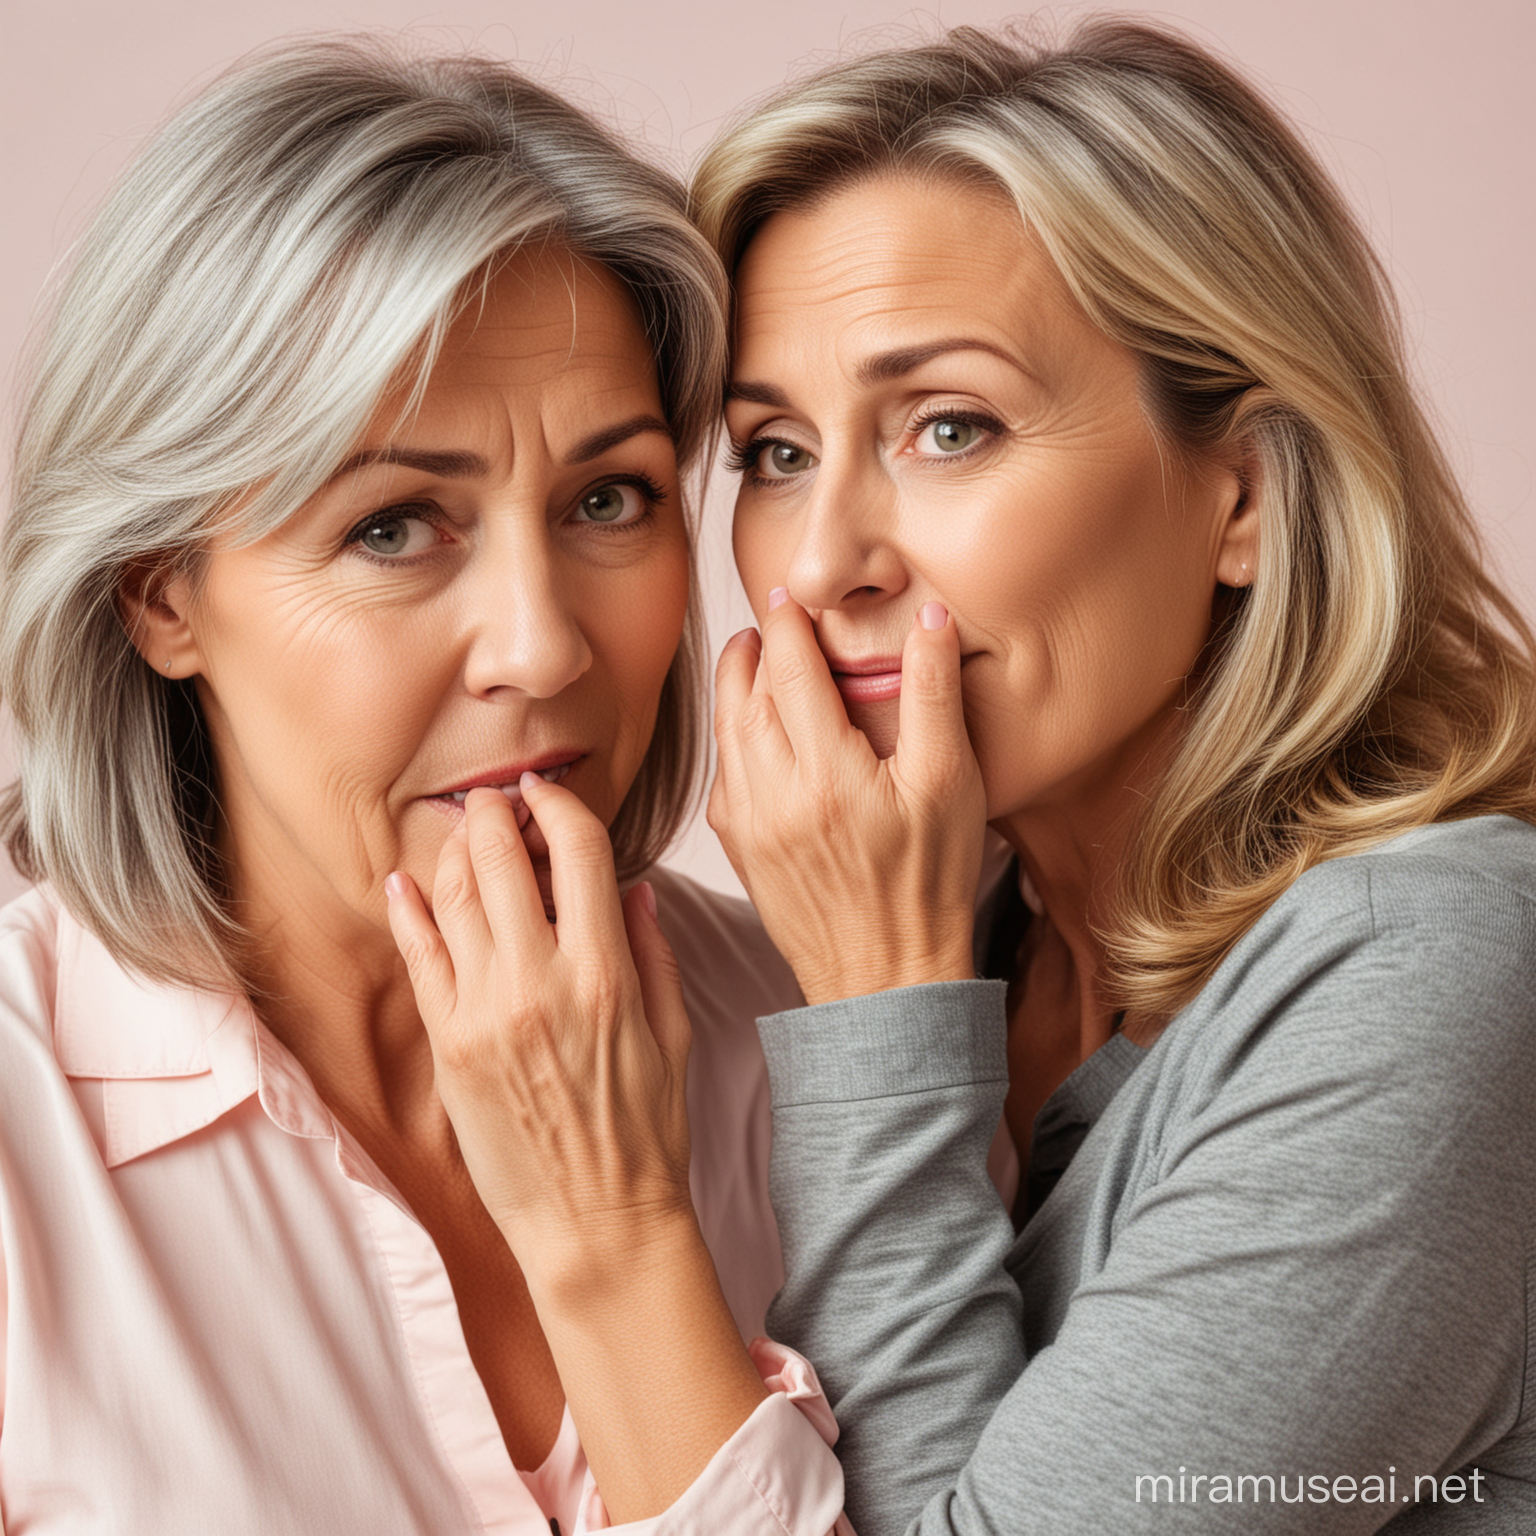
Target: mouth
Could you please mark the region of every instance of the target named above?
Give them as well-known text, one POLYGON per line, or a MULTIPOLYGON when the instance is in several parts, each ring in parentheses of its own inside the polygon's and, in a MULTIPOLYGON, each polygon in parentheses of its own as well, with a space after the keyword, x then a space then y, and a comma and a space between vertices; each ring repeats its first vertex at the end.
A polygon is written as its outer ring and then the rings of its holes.
POLYGON ((533 772, 548 783, 559 783, 568 777, 573 767, 587 754, 583 750, 547 754, 530 762, 491 769, 424 798, 429 803, 442 808, 449 815, 462 815, 469 791, 478 788, 496 789, 513 804, 519 827, 525 827, 531 814, 523 798, 519 780, 525 772, 533 772))
POLYGON ((898 698, 901 688, 901 656, 874 656, 848 660, 827 653, 827 659, 833 680, 846 703, 868 703, 898 698))
MULTIPOLYGON (((902 665, 900 656, 877 656, 855 659, 845 659, 828 652, 823 652, 834 682, 845 704, 867 704, 897 699, 901 691, 902 665)), ((963 653, 960 659, 963 670, 977 653, 963 653)))

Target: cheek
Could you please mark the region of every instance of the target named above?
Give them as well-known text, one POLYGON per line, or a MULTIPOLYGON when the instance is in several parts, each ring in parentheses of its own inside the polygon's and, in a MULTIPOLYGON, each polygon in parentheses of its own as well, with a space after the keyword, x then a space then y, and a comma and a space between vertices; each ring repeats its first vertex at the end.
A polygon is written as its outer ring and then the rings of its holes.
POLYGON ((271 795, 294 791, 327 799, 331 791, 360 806, 374 797, 358 793, 386 785, 407 762, 442 697, 442 681, 435 676, 440 648, 429 643, 432 626, 413 611, 381 611, 362 603, 336 600, 335 593, 307 593, 295 583, 215 594, 219 620, 210 626, 204 689, 221 751, 235 754, 249 779, 263 782, 271 795))
POLYGON ((795 545, 795 530, 791 519, 773 516, 761 508, 748 506, 744 497, 738 499, 733 521, 732 536, 733 554, 740 579, 754 612, 760 617, 766 606, 769 592, 787 581, 795 545))
POLYGON ((965 674, 966 715, 995 817, 1019 808, 1049 787, 1108 757, 1183 696, 1183 680, 1201 653, 1209 630, 1211 594, 1203 543, 1138 480, 1105 475, 1055 497, 1040 491, 972 504, 972 516, 958 514, 928 564, 934 586, 956 612, 967 647, 981 652, 965 674))
POLYGON ((680 546, 672 558, 650 562, 620 587, 611 585, 593 595, 584 629, 596 659, 606 674, 606 689, 615 714, 611 756, 615 811, 648 748, 662 689, 682 636, 689 598, 689 568, 686 548, 680 546))

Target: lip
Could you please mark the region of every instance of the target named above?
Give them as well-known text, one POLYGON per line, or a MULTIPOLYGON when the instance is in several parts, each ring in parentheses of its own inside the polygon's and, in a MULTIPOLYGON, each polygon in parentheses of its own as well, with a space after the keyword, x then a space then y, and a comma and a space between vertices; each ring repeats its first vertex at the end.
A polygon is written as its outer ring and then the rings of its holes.
POLYGON ((826 657, 835 684, 846 703, 871 703, 897 698, 901 692, 901 655, 868 656, 857 658, 843 658, 829 653, 826 657))
POLYGON ((482 787, 499 790, 513 806, 519 828, 526 827, 531 815, 518 786, 522 773, 535 772, 557 783, 568 777, 569 770, 588 755, 585 749, 549 752, 519 763, 486 770, 421 799, 449 817, 460 818, 464 813, 464 797, 472 789, 482 787))
POLYGON ((587 749, 565 749, 553 751, 509 765, 500 766, 481 771, 434 792, 423 798, 440 799, 478 787, 500 787, 504 785, 516 785, 523 772, 546 773, 557 768, 572 765, 589 754, 587 749))
MULTIPOLYGON (((824 652, 834 682, 846 703, 870 703, 899 698, 901 688, 902 665, 900 656, 874 656, 852 659, 841 658, 824 652)), ((975 653, 961 655, 961 668, 965 667, 975 653)))

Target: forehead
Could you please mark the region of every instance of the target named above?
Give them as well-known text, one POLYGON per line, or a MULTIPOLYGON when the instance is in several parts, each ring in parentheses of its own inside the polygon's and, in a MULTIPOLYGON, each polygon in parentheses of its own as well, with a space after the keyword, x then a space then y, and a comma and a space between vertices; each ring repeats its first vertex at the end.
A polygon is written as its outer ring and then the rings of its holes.
POLYGON ((892 175, 855 184, 806 209, 774 214, 751 241, 737 270, 737 363, 751 371, 751 358, 793 338, 814 338, 852 356, 906 343, 915 335, 966 332, 999 346, 1048 355, 1085 342, 1085 333, 1108 345, 1087 320, 1044 248, 1004 193, 976 183, 892 175))
POLYGON ((578 378, 596 373, 605 377, 609 388, 655 389, 654 359, 636 303, 624 284, 605 267, 585 260, 560 247, 542 246, 513 254, 471 285, 466 301, 444 341, 429 383, 434 388, 491 384, 539 389, 560 378, 580 389, 589 386, 578 378))

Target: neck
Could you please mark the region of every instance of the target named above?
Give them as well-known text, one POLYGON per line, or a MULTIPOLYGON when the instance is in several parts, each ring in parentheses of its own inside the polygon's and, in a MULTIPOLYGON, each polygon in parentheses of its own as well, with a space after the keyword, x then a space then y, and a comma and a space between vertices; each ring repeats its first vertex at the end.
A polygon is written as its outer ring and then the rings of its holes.
POLYGON ((263 1022, 303 1066, 325 1105, 367 1146, 399 1137, 438 1121, 430 1050, 404 964, 385 925, 382 892, 376 919, 353 910, 325 880, 306 870, 278 869, 262 848, 247 846, 233 852, 235 910, 253 939, 247 973, 263 1022))
POLYGON ((1104 990, 1106 953, 1100 932, 1117 896, 1119 880, 1138 818, 1176 740, 1177 718, 1171 711, 1156 717, 1112 754, 1049 796, 994 821, 991 825, 1014 847, 1056 934, 1070 954, 1077 1005, 1079 1009, 1082 1060, 1112 1034, 1116 1009, 1104 990))

